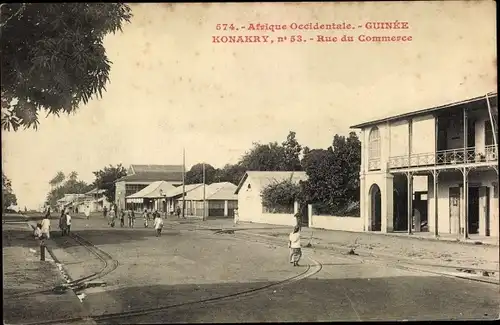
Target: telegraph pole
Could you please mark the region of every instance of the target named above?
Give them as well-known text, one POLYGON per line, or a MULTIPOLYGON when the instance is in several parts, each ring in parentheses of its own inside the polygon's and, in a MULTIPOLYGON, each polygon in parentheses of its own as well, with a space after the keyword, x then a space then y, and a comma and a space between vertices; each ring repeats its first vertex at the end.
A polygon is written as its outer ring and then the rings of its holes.
POLYGON ((206 184, 205 186, 206 181, 205 164, 204 162, 203 165, 203 221, 207 220, 206 219, 206 184))
POLYGON ((185 148, 183 148, 183 158, 182 177, 183 189, 182 198, 182 218, 185 218, 185 148))

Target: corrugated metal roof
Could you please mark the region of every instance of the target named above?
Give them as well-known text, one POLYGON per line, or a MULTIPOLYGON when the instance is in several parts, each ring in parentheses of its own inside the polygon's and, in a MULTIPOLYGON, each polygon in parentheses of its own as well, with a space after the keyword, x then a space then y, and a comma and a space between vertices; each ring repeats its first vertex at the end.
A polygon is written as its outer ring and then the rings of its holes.
MULTIPOLYGON (((179 186, 174 188, 166 193, 166 197, 170 198, 173 197, 180 195, 182 195, 183 191, 183 186, 181 185, 179 186)), ((185 185, 185 193, 191 192, 192 191, 197 188, 202 186, 204 184, 198 184, 193 184, 185 185)))
MULTIPOLYGON (((213 183, 205 186, 205 200, 237 200, 237 195, 234 193, 237 187, 237 186, 229 182, 223 182, 219 183, 213 183)), ((185 200, 190 200, 199 201, 203 200, 203 183, 201 186, 196 188, 187 195, 186 194, 185 200)))
POLYGON ((148 164, 144 165, 140 164, 132 164, 131 167, 135 174, 144 173, 152 173, 150 172, 157 173, 182 173, 183 169, 183 165, 154 165, 148 164))
POLYGON ((147 173, 138 173, 130 175, 125 176, 115 181, 115 182, 124 181, 130 181, 128 182, 134 181, 139 182, 137 181, 150 182, 158 181, 177 182, 182 182, 182 172, 149 172, 147 173))
POLYGON ((237 188, 236 189, 235 194, 239 194, 238 193, 241 187, 247 178, 249 177, 258 182, 259 182, 261 188, 269 185, 275 182, 281 182, 285 180, 290 179, 292 182, 297 183, 300 181, 304 181, 308 179, 306 172, 302 171, 247 171, 241 180, 237 188))
MULTIPOLYGON (((405 118, 428 114, 439 111, 456 107, 462 105, 470 104, 475 102, 482 101, 486 101, 486 95, 476 97, 457 102, 454 102, 443 105, 433 107, 429 108, 402 113, 395 115, 377 119, 351 126, 350 128, 357 129, 381 123, 392 121, 400 120, 405 118)), ((492 104, 497 100, 497 92, 492 92, 487 94, 492 104)))
POLYGON ((160 193, 165 194, 169 191, 171 191, 175 188, 171 182, 159 181, 157 181, 152 183, 143 189, 133 194, 126 197, 126 199, 141 198, 157 198, 161 197, 160 193))

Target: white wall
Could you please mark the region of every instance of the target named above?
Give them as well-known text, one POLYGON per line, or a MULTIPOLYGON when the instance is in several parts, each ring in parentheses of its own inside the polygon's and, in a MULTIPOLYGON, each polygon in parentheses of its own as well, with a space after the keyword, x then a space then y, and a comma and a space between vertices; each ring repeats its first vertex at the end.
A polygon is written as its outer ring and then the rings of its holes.
POLYGON ((392 157, 399 156, 408 155, 408 151, 409 147, 408 142, 408 122, 404 120, 403 121, 399 121, 392 123, 390 127, 391 129, 390 155, 392 157))
MULTIPOLYGON (((445 234, 450 233, 449 187, 458 187, 463 183, 462 174, 460 173, 443 173, 439 175, 438 194, 438 231, 445 234)), ((494 199, 492 182, 498 182, 498 179, 494 171, 489 171, 478 174, 470 174, 469 180, 469 184, 472 185, 488 186, 490 189, 490 204, 489 208, 490 212, 490 236, 499 236, 498 231, 499 216, 498 205, 498 199, 494 199)), ((429 231, 433 232, 435 228, 434 199, 433 179, 429 176, 428 195, 428 219, 429 231)), ((480 223, 480 229, 484 228, 480 223)))
POLYGON ((260 216, 262 213, 262 207, 261 203, 262 199, 260 195, 260 191, 261 191, 259 183, 252 180, 249 175, 238 192, 238 213, 240 221, 259 222, 260 216), (252 189, 248 189, 248 185, 250 185, 252 189))
POLYGON ((411 148, 412 154, 434 153, 436 149, 435 142, 436 138, 435 131, 435 118, 431 115, 416 117, 412 119, 412 139, 411 148))
POLYGON ((309 228, 320 228, 330 230, 348 231, 357 232, 363 232, 363 219, 360 217, 342 217, 328 216, 314 215, 309 217, 309 228))
POLYGON ((252 222, 259 223, 275 225, 281 225, 294 227, 296 224, 296 220, 294 216, 294 214, 277 214, 265 213, 261 213, 259 217, 254 221, 252 222))

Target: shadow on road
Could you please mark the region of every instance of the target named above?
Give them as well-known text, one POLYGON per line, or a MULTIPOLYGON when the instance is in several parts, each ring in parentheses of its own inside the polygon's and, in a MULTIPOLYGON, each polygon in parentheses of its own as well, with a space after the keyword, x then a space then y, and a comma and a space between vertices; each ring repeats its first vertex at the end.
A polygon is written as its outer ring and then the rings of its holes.
MULTIPOLYGON (((250 290, 272 284, 267 282, 251 283, 223 283, 188 285, 162 285, 137 287, 114 290, 103 293, 88 293, 86 303, 101 301, 102 295, 109 295, 112 301, 120 302, 123 310, 155 308, 159 306, 182 304, 186 305, 144 316, 115 320, 107 320, 101 324, 213 322, 281 322, 285 321, 388 320, 479 319, 492 319, 496 317, 500 300, 494 288, 465 283, 439 277, 419 277, 406 276, 402 277, 340 279, 307 279, 282 287, 278 287, 250 296, 203 304, 185 304, 194 301, 208 299, 250 290), (481 296, 481 304, 477 301, 481 296)), ((101 313, 119 312, 120 306, 115 305, 106 310, 102 308, 101 313)))

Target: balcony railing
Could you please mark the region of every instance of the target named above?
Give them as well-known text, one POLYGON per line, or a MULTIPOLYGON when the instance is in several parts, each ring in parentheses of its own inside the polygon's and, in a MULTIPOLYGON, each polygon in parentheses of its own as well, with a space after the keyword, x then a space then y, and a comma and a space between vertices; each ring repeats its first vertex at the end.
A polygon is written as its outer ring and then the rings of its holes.
POLYGON ((483 150, 479 151, 478 148, 472 147, 465 149, 454 149, 439 151, 435 153, 427 153, 390 157, 388 163, 388 168, 391 169, 415 167, 450 165, 469 164, 491 162, 498 162, 498 152, 494 145, 485 146, 484 152, 483 150))

